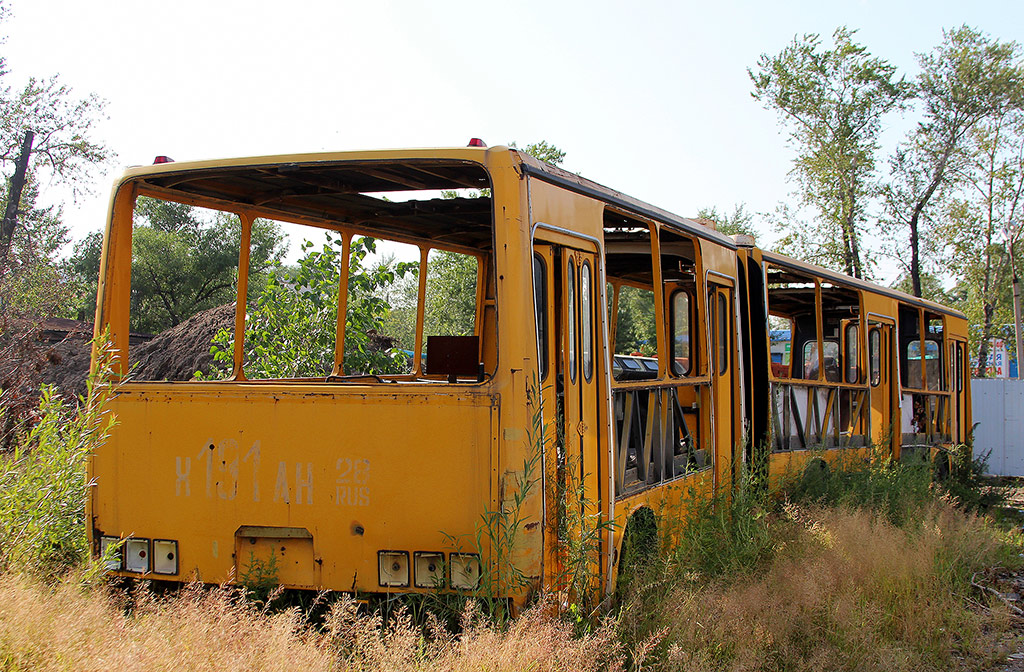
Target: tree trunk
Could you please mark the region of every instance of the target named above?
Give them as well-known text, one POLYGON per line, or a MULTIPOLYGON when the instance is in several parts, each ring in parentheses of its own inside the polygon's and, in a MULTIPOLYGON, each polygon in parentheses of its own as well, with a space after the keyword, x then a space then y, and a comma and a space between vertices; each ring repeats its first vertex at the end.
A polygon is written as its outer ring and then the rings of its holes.
POLYGON ((994 313, 994 305, 992 301, 986 300, 983 307, 984 317, 982 332, 982 336, 979 348, 978 365, 976 371, 976 377, 985 377, 988 361, 988 356, 989 344, 992 336, 992 332, 994 313))
POLYGON ((922 291, 919 252, 919 233, 918 228, 919 214, 920 210, 915 210, 910 222, 910 237, 911 259, 910 270, 912 285, 912 294, 917 297, 922 297, 922 291))
POLYGON ((21 152, 17 161, 14 174, 11 179, 7 203, 3 220, 0 224, 0 276, 2 276, 7 267, 9 253, 17 220, 17 214, 26 175, 34 134, 31 130, 26 130, 21 152))
POLYGON ((910 228, 911 265, 910 269, 913 295, 920 298, 922 294, 920 259, 919 247, 920 243, 920 220, 925 208, 944 178, 945 168, 960 136, 954 136, 947 141, 945 146, 933 173, 930 183, 916 204, 912 213, 909 224, 910 228))

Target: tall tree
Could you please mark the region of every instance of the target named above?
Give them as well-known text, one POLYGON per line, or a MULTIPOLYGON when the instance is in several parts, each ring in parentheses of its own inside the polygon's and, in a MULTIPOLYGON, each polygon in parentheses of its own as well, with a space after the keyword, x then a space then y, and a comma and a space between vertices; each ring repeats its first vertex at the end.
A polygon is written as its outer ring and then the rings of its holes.
POLYGON ((798 153, 791 173, 797 181, 804 203, 816 209, 819 219, 813 237, 819 240, 839 239, 841 245, 825 261, 856 277, 865 277, 866 259, 859 240, 867 206, 872 190, 881 119, 884 114, 901 106, 909 93, 909 87, 903 79, 895 80, 895 67, 883 59, 872 57, 866 49, 853 41, 854 32, 842 26, 833 33, 834 49, 823 49, 819 35, 811 34, 796 39, 776 56, 762 54, 755 70, 747 69, 755 88, 751 94, 768 109, 777 110, 798 153))
POLYGON ((972 340, 978 356, 977 375, 984 375, 988 362, 989 344, 1001 325, 1013 321, 1010 279, 1013 273, 1012 258, 1022 253, 1021 219, 1024 214, 1024 113, 1011 113, 977 123, 968 134, 964 160, 958 168, 957 178, 964 184, 964 191, 950 198, 940 232, 941 238, 951 253, 944 256, 957 278, 959 293, 964 296, 962 306, 971 324, 979 329, 978 337, 972 340))
MULTIPOLYGON (((199 312, 234 300, 241 230, 238 216, 140 196, 136 206, 132 243, 131 327, 138 331, 158 333, 179 323, 199 312)), ((250 298, 259 294, 269 269, 283 257, 286 247, 280 224, 258 218, 253 225, 250 252, 250 298)), ((79 314, 88 319, 95 310, 95 305, 102 235, 97 232, 88 237, 67 263, 83 288, 80 296, 79 314)))
POLYGON ((917 54, 921 70, 914 89, 924 108, 924 117, 908 140, 900 146, 890 161, 891 182, 883 188, 887 222, 904 231, 906 238, 896 235, 895 256, 903 261, 915 296, 922 296, 922 257, 926 254, 932 225, 930 208, 945 189, 952 186, 962 148, 971 130, 983 120, 997 118, 1024 103, 1024 69, 1020 65, 1020 47, 1014 42, 1002 43, 966 26, 944 32, 943 42, 930 54, 917 54))
MULTIPOLYGON (((113 152, 91 137, 99 120, 103 117, 105 102, 93 93, 78 100, 70 88, 60 82, 56 76, 46 80, 31 78, 23 89, 16 91, 1 83, 7 71, 0 68, 0 163, 8 181, 22 152, 25 131, 34 131, 34 137, 27 160, 28 174, 36 176, 47 176, 50 183, 67 185, 75 196, 88 191, 93 175, 114 157, 113 152)), ((16 218, 0 231, 0 272, 6 272, 8 265, 6 256, 18 222, 16 218)), ((9 198, 7 189, 4 198, 9 198)))

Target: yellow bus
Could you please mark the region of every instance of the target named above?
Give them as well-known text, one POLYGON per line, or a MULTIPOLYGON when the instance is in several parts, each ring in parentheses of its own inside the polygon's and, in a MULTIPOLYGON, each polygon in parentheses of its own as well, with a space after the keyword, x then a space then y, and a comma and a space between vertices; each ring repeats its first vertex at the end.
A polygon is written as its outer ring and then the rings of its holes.
MULTIPOLYGON (((109 330, 118 381, 111 405, 119 423, 90 464, 89 528, 96 553, 123 540, 111 572, 172 581, 243 582, 257 570, 287 587, 379 594, 448 590, 524 601, 537 591, 612 592, 630 520, 671 515, 688 497, 727 492, 746 464, 765 463, 774 475, 884 442, 895 455, 935 456, 938 446, 965 440, 970 421, 965 319, 956 311, 757 249, 747 237, 732 238, 506 147, 478 147, 312 154, 155 165, 131 169, 114 185, 102 256, 96 334, 109 330), (186 284, 195 302, 230 317, 219 339, 220 364, 201 376, 136 366, 162 342, 130 343, 128 334, 155 328, 186 284), (206 245, 227 246, 216 270, 182 262, 179 275, 144 263, 142 248, 178 255, 159 209, 187 219, 206 245), (298 271, 272 270, 255 234, 271 225, 322 263, 298 271), (298 288, 304 273, 330 289, 314 300, 298 288), (272 315, 289 302, 302 319, 275 323, 272 315), (436 281, 454 267, 460 279, 454 286, 436 281), (320 353, 297 362, 295 351, 320 353)), ((194 329, 187 320, 171 330, 194 329)))

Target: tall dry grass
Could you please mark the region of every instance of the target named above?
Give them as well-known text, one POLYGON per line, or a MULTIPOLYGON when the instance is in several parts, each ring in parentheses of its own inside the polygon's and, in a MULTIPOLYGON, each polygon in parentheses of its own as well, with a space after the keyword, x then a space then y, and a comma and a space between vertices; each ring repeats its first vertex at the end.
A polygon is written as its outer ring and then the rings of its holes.
POLYGON ((503 629, 494 628, 472 607, 465 611, 460 634, 449 632, 435 619, 429 619, 425 631, 402 613, 385 624, 379 616, 358 614, 356 603, 342 600, 331 607, 324 623, 315 626, 305 621, 297 609, 274 613, 262 611, 232 590, 191 586, 173 596, 156 597, 143 593, 128 598, 109 589, 82 589, 77 581, 66 581, 54 588, 21 576, 0 576, 0 669, 23 670, 283 670, 509 670, 568 670, 579 672, 622 669, 623 651, 611 623, 599 627, 584 637, 575 637, 572 625, 546 615, 543 608, 532 609, 503 629))
POLYGON ((446 629, 439 618, 429 615, 419 624, 401 610, 386 620, 379 614, 363 614, 351 599, 333 602, 322 621, 310 623, 298 609, 275 612, 259 608, 235 589, 189 586, 178 593, 155 596, 143 590, 128 595, 107 587, 85 587, 73 577, 54 585, 13 573, 0 576, 0 669, 65 670, 119 669, 260 670, 569 670, 573 672, 631 668, 669 670, 984 670, 1006 657, 1002 642, 1018 623, 999 602, 990 604, 969 591, 972 572, 1010 560, 1019 550, 985 519, 962 512, 945 499, 926 504, 913 524, 896 525, 886 515, 866 509, 787 505, 771 525, 777 545, 770 559, 748 571, 711 577, 693 569, 679 575, 667 563, 644 577, 655 589, 629 595, 618 618, 603 620, 582 636, 543 603, 503 627, 496 627, 470 602, 456 631, 446 629))
POLYGON ((693 571, 681 577, 665 567, 627 600, 620 625, 625 642, 660 631, 664 633, 657 655, 658 666, 668 670, 885 670, 985 669, 1006 655, 1000 644, 1016 624, 1002 604, 981 604, 970 591, 971 574, 985 567, 1020 559, 988 520, 963 512, 945 498, 929 502, 901 526, 884 513, 869 509, 787 505, 773 529, 778 545, 771 560, 748 572, 712 578, 693 571))

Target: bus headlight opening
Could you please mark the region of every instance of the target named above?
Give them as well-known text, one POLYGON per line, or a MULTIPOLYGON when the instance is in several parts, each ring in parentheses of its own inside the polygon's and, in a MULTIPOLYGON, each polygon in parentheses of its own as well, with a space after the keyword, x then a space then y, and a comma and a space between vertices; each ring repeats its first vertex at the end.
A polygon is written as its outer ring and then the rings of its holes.
POLYGON ((177 541, 171 540, 163 540, 153 539, 153 572, 157 574, 162 574, 171 575, 178 574, 178 545, 177 541))
MULTIPOLYGON (((109 556, 104 565, 104 569, 110 571, 117 571, 122 569, 123 559, 123 549, 119 548, 109 556)), ((102 536, 100 539, 99 551, 101 557, 106 557, 110 548, 116 546, 120 541, 119 537, 102 536)))
POLYGON ((409 587, 409 560, 408 553, 403 551, 378 551, 379 564, 379 585, 383 587, 409 587))
POLYGON ((481 572, 481 566, 478 554, 460 553, 454 553, 450 555, 451 575, 451 584, 453 588, 466 590, 475 589, 479 584, 481 572))
POLYGON ((130 538, 125 543, 125 570, 137 573, 148 573, 150 570, 150 539, 130 538))
POLYGON ((432 552, 415 552, 414 557, 414 578, 416 587, 427 588, 437 588, 444 587, 445 581, 444 553, 432 552))

